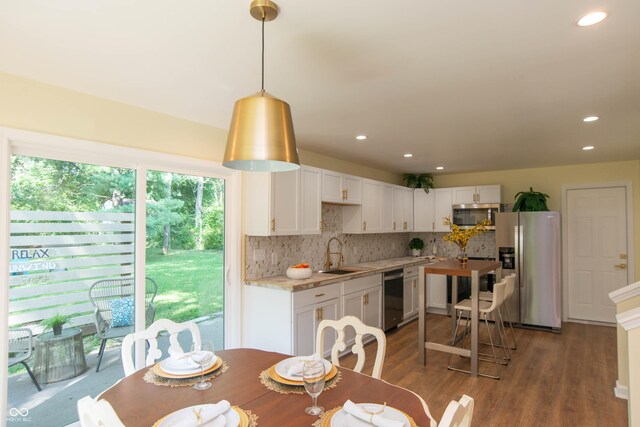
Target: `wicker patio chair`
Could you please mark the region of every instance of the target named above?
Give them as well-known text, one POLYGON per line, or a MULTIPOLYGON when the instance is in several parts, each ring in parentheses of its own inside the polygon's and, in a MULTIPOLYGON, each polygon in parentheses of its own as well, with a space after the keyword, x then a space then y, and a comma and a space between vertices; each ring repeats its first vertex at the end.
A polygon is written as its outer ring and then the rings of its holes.
MULTIPOLYGON (((123 337, 130 333, 134 332, 134 328, 133 321, 125 322, 123 326, 119 326, 113 322, 114 318, 112 309, 117 302, 127 299, 132 299, 134 295, 134 277, 117 279, 109 279, 101 280, 93 284, 89 290, 89 298, 94 307, 96 332, 98 336, 102 341, 99 353, 99 360, 96 369, 98 373, 108 339, 123 337)), ((145 317, 146 323, 145 327, 153 322, 155 315, 155 308, 153 301, 157 293, 157 286, 154 280, 147 277, 145 282, 145 317)))
POLYGON ((8 366, 10 367, 19 363, 23 365, 26 369, 38 391, 41 391, 41 388, 33 373, 25 361, 31 357, 32 349, 32 331, 28 328, 9 329, 8 350, 9 355, 8 366))

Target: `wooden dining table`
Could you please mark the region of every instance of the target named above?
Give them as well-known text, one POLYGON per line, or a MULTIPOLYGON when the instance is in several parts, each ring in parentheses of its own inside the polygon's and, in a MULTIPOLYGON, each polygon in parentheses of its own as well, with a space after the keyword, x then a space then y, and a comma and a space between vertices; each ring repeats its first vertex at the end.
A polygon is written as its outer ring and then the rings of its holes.
MULTIPOLYGON (((306 394, 282 394, 268 389, 259 381, 260 372, 291 356, 254 349, 229 349, 215 352, 229 365, 227 370, 211 380, 212 387, 204 391, 198 391, 189 386, 171 387, 147 383, 143 378, 149 367, 142 369, 123 379, 100 395, 112 405, 126 427, 151 426, 160 419, 173 412, 190 406, 217 402, 225 400, 258 416, 257 425, 261 427, 274 426, 310 426, 319 418, 305 414, 304 409, 311 405, 311 397, 306 394)), ((345 368, 339 368, 341 378, 335 387, 323 391, 317 402, 327 411, 344 404, 348 398, 356 403, 385 403, 410 415, 418 426, 429 426, 429 419, 425 412, 421 399, 411 391, 345 368)))

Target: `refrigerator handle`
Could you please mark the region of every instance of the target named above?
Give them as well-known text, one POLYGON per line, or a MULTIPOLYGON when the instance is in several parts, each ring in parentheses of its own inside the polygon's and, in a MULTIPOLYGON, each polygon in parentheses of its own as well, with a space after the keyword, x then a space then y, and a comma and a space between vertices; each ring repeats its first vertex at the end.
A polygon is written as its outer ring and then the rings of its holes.
POLYGON ((519 282, 520 288, 524 288, 525 283, 524 272, 524 260, 523 229, 523 225, 515 226, 516 230, 516 241, 517 263, 516 270, 518 274, 519 278, 519 282))

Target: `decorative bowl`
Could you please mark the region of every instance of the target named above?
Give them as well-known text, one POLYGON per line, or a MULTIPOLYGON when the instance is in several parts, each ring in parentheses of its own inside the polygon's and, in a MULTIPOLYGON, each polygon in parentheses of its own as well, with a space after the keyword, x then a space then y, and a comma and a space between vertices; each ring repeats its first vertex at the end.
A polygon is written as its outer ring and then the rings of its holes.
POLYGON ((291 279, 307 279, 311 277, 312 275, 312 270, 309 268, 295 268, 289 267, 286 271, 286 276, 291 279))

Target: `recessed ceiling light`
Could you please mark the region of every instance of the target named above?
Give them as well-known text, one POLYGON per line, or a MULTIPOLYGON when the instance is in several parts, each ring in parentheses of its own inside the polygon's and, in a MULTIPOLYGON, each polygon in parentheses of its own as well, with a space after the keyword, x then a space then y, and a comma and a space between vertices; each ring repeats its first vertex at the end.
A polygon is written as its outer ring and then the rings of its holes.
POLYGON ((367 138, 367 136, 365 135, 360 135, 356 136, 356 139, 359 140, 366 140, 367 138))
POLYGON ((585 146, 581 148, 583 149, 581 150, 587 151, 592 150, 596 147, 592 146, 585 146))
POLYGON ((578 20, 577 25, 583 27, 590 26, 598 23, 604 20, 608 15, 605 11, 595 11, 583 16, 583 17, 578 20))
POLYGON ((583 122, 593 122, 598 120, 600 118, 597 116, 588 116, 583 119, 583 122))
POLYGON ((442 170, 445 168, 443 166, 440 166, 436 167, 436 170, 442 170))
POLYGON ((406 159, 407 158, 413 157, 413 154, 409 153, 407 153, 403 155, 406 159))

